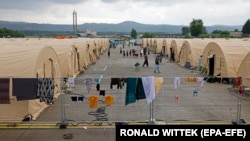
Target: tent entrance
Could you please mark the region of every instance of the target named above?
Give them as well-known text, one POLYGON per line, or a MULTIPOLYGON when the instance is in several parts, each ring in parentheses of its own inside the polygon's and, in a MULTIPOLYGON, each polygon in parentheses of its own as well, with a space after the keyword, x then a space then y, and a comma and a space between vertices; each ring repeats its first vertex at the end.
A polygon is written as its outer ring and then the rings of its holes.
POLYGON ((209 63, 208 62, 209 66, 208 75, 210 76, 214 76, 214 64, 215 66, 214 61, 214 57, 215 59, 214 55, 209 55, 208 59, 209 63))

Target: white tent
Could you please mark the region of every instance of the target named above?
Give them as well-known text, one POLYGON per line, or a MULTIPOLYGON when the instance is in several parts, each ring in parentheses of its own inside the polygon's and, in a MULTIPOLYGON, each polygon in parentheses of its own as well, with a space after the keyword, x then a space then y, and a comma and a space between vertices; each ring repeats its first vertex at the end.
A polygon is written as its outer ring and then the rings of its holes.
POLYGON ((35 120, 41 112, 48 106, 47 104, 42 102, 41 103, 39 99, 31 100, 17 101, 16 97, 12 95, 12 85, 11 80, 14 78, 42 78, 46 77, 54 78, 55 82, 55 86, 54 97, 57 98, 60 93, 60 80, 57 79, 61 77, 61 69, 59 63, 58 57, 55 51, 52 47, 43 45, 40 44, 40 39, 36 39, 32 40, 28 39, 1 39, 0 41, 1 45, 0 50, 1 48, 0 55, 0 70, 0 78, 6 78, 10 79, 9 94, 10 100, 10 104, 0 104, 0 121, 21 121, 26 114, 31 114, 35 120))

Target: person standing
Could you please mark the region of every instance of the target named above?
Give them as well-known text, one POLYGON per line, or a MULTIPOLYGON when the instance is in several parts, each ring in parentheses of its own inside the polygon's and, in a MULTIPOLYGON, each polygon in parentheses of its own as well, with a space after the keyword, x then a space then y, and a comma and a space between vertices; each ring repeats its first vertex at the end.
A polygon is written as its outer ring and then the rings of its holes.
POLYGON ((198 59, 197 68, 198 71, 202 70, 201 69, 202 57, 202 55, 200 55, 198 59))
POLYGON ((108 58, 110 58, 110 48, 108 51, 108 58))
POLYGON ((160 61, 160 56, 158 54, 157 57, 155 59, 155 64, 154 73, 158 72, 159 73, 160 73, 160 69, 159 65, 160 61))
POLYGON ((146 65, 148 68, 148 57, 146 53, 144 56, 144 62, 142 66, 144 67, 146 65))

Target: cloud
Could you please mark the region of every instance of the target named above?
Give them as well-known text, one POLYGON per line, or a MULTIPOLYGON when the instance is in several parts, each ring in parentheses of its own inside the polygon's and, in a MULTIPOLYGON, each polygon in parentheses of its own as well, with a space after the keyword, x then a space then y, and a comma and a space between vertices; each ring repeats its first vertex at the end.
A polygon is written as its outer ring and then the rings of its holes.
POLYGON ((250 1, 248 0, 197 0, 124 0, 39 0, 22 0, 24 1, 16 0, 1 0, 0 11, 0 20, 16 21, 20 21, 40 23, 70 24, 72 24, 72 13, 76 9, 78 22, 80 24, 89 22, 100 23, 117 23, 125 21, 134 21, 147 24, 163 24, 186 25, 190 23, 192 19, 202 19, 205 25, 221 24, 236 25, 244 24, 249 17, 248 12, 249 14, 250 1))

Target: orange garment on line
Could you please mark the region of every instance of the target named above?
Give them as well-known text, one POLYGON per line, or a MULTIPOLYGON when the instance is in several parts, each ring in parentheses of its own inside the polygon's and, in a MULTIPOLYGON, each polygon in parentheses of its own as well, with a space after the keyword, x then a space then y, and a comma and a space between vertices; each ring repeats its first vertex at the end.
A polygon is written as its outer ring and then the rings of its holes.
POLYGON ((90 95, 92 96, 89 96, 89 107, 92 108, 97 108, 98 107, 98 103, 99 97, 94 95, 90 95))
POLYGON ((114 97, 110 95, 106 95, 108 96, 105 96, 105 105, 108 105, 109 106, 113 104, 114 98, 114 97))
POLYGON ((197 82, 198 80, 198 78, 196 77, 187 77, 186 79, 185 77, 185 82, 197 82))
POLYGON ((163 77, 155 77, 155 94, 158 94, 159 93, 161 88, 162 88, 163 82, 163 80, 164 82, 163 77))

